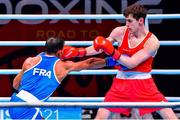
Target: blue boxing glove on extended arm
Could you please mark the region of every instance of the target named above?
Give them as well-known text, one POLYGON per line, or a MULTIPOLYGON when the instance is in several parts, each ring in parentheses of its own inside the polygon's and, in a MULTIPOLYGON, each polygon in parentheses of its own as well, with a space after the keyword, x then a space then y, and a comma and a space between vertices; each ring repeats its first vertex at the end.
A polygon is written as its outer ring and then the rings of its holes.
POLYGON ((107 57, 105 58, 106 64, 107 67, 120 66, 122 70, 128 70, 128 68, 122 65, 116 60, 111 57, 107 57))
POLYGON ((120 65, 120 63, 115 60, 111 57, 107 57, 105 58, 106 64, 107 67, 111 67, 120 65))

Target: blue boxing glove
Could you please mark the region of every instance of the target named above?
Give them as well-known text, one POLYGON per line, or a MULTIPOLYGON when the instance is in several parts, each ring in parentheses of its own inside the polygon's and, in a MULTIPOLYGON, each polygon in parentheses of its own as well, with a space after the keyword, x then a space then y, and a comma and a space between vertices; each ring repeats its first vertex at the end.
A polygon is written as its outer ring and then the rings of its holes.
POLYGON ((116 60, 115 60, 111 57, 107 57, 105 58, 106 64, 107 67, 120 66, 122 70, 128 70, 128 68, 122 65, 116 60))
POLYGON ((120 65, 120 63, 115 60, 111 57, 107 57, 105 58, 106 64, 107 67, 111 67, 120 65))

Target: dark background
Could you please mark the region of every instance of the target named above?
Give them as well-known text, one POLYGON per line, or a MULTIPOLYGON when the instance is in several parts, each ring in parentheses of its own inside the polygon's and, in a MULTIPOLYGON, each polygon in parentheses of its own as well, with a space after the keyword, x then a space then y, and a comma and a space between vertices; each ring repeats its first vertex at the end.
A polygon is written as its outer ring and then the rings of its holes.
MULTIPOLYGON (((51 36, 60 37, 68 41, 85 40, 93 40, 94 36, 101 35, 107 37, 114 28, 125 24, 114 20, 103 20, 99 24, 96 20, 92 20, 88 23, 83 20, 78 20, 74 22, 68 20, 54 21, 54 23, 50 20, 43 21, 38 24, 25 24, 20 21, 16 20, 11 20, 4 25, 2 19, 0 22, 0 41, 41 41, 46 39, 51 36)), ((70 75, 65 78, 60 87, 56 91, 53 96, 85 96, 89 97, 104 96, 107 91, 110 87, 112 82, 113 76, 111 75, 101 76, 103 75, 78 75, 74 76, 70 75)), ((4 47, 0 46, 0 69, 20 69, 24 60, 30 56, 34 56, 45 49, 42 47, 4 47)), ((160 41, 173 40, 179 41, 180 21, 179 19, 172 20, 168 19, 169 20, 162 20, 156 23, 151 19, 149 27, 150 31, 154 33, 158 37, 160 41)), ((180 62, 179 54, 180 46, 161 46, 156 57, 154 61, 153 68, 156 69, 180 69, 180 62)), ((122 0, 86 0, 88 1, 80 0, 74 0, 78 2, 69 10, 69 13, 74 14, 85 14, 85 5, 87 1, 90 2, 91 14, 97 14, 96 8, 97 4, 108 5, 113 8, 114 12, 121 14, 122 12, 122 0)), ((180 96, 179 90, 180 76, 178 75, 153 75, 156 83, 160 91, 166 96, 180 96)), ((151 13, 156 14, 158 10, 165 14, 169 14, 180 13, 179 6, 175 0, 163 0, 151 1, 147 0, 148 2, 144 1, 143 3, 150 13, 151 13), (152 9, 156 11, 153 13, 152 9)), ((12 82, 15 75, 0 75, 0 97, 10 97, 13 91, 12 82)), ((25 2, 28 4, 28 0, 0 0, 0 14, 17 14, 16 10, 20 2, 25 2), (7 4, 10 4, 10 7, 7 7, 7 4), (8 9, 12 9, 9 13, 8 9)), ((38 5, 27 5, 22 8, 21 14, 37 14, 42 13, 41 9, 38 5)), ((48 6, 48 14, 66 14, 59 10, 53 5, 51 1, 45 0, 39 0, 48 6)), ((62 0, 56 1, 65 8, 70 4, 73 0, 67 0, 61 1, 62 0)), ((111 14, 106 8, 102 8, 102 14, 111 14)), ((138 0, 124 1, 129 5, 136 2, 138 0)), ((83 58, 76 58, 72 60, 76 61, 86 59, 87 57, 83 58)), ((103 54, 97 57, 105 57, 105 55, 103 54)))

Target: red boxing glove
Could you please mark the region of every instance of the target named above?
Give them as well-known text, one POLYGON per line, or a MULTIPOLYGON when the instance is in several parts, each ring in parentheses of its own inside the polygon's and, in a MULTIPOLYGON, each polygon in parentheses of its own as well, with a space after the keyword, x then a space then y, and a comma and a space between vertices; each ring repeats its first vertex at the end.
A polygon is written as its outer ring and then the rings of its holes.
POLYGON ((70 46, 64 46, 62 52, 58 51, 58 53, 57 53, 60 58, 63 59, 69 59, 75 57, 81 57, 85 56, 86 52, 87 51, 83 48, 77 48, 70 46))
POLYGON ((116 60, 118 60, 120 57, 121 53, 115 49, 113 45, 110 41, 105 38, 101 36, 99 36, 95 38, 94 43, 94 49, 97 51, 101 50, 100 49, 104 51, 106 54, 111 56, 116 60))

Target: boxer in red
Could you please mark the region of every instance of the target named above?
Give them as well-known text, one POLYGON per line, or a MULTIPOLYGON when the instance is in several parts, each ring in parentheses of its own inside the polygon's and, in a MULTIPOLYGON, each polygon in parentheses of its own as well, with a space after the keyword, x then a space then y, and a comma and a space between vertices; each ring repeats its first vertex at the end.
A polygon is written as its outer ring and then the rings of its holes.
MULTIPOLYGON (((113 81, 113 83, 110 89, 107 93, 105 97, 105 102, 165 102, 167 101, 164 96, 157 88, 150 73, 152 69, 151 65, 160 45, 157 37, 146 29, 144 23, 147 14, 147 10, 141 5, 137 4, 133 4, 125 9, 123 14, 124 14, 126 22, 126 26, 117 27, 110 33, 109 37, 105 38, 101 36, 95 38, 93 46, 88 47, 83 49, 84 48, 77 48, 79 49, 73 47, 69 49, 65 49, 61 57, 64 59, 75 57, 80 57, 94 55, 104 52, 109 55, 113 57, 106 59, 102 59, 102 62, 99 61, 99 66, 108 65, 106 66, 119 65, 119 70, 116 76, 113 81), (118 42, 118 49, 116 50, 111 43, 118 42)), ((139 108, 138 111, 140 116, 146 115, 155 111, 159 111, 162 117, 168 119, 178 119, 175 114, 171 108, 139 108)), ((100 108, 97 114, 96 119, 107 119, 110 115, 111 112, 119 113, 129 115, 132 109, 128 108, 100 108)))

